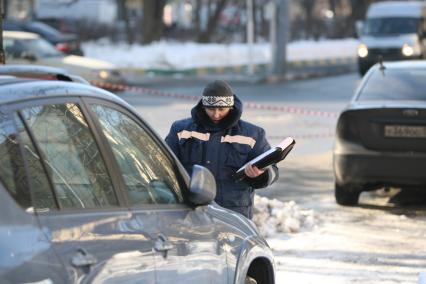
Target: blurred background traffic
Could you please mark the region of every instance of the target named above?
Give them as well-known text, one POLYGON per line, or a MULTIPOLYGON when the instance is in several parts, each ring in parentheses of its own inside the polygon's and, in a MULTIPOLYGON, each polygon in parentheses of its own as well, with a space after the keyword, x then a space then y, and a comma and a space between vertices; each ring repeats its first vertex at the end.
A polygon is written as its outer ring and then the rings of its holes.
POLYGON ((64 68, 81 75, 90 81, 94 80, 107 82, 141 84, 147 76, 178 75, 176 76, 215 74, 242 74, 267 76, 271 75, 280 76, 290 73, 294 76, 316 75, 357 71, 357 52, 362 25, 369 5, 381 1, 365 0, 306 0, 252 1, 222 0, 218 1, 202 0, 54 0, 3 0, 3 30, 38 34, 39 38, 26 34, 8 33, 5 37, 6 62, 12 64, 41 64, 64 68), (55 47, 59 53, 53 53, 46 42, 55 47), (98 60, 83 59, 76 56, 83 56, 98 60))

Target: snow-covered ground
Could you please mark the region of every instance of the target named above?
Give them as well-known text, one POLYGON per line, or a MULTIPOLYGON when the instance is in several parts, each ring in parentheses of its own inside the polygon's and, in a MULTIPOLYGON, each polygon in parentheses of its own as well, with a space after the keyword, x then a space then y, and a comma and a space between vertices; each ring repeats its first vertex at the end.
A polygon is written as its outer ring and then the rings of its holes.
MULTIPOLYGON (((130 45, 123 43, 112 44, 108 41, 102 40, 94 42, 87 42, 82 45, 86 56, 112 62, 118 67, 137 68, 147 69, 154 68, 174 70, 179 69, 187 69, 201 67, 213 67, 236 66, 247 64, 251 57, 251 63, 256 64, 268 64, 271 60, 271 47, 269 43, 254 44, 250 53, 250 50, 247 44, 201 44, 190 42, 186 43, 170 42, 158 42, 148 45, 130 45)), ((292 42, 287 45, 287 57, 288 61, 310 60, 315 60, 341 58, 355 58, 358 41, 355 39, 344 39, 340 40, 304 41, 292 42)))

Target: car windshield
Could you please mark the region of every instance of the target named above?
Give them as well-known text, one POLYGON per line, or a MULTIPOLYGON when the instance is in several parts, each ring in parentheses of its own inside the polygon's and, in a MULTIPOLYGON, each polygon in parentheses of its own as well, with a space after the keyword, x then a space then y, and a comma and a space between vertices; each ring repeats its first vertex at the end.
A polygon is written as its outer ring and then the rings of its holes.
POLYGON ((426 69, 410 69, 412 70, 405 69, 393 70, 385 69, 383 73, 379 70, 376 70, 369 78, 357 99, 357 101, 388 100, 388 101, 407 100, 426 101, 426 69))
POLYGON ((20 42, 22 46, 22 50, 34 55, 38 58, 59 57, 61 57, 65 55, 58 51, 55 47, 45 40, 43 39, 27 39, 20 41, 20 42))
POLYGON ((416 18, 404 17, 392 17, 388 18, 372 18, 367 20, 364 25, 363 30, 363 35, 382 35, 403 34, 409 34, 416 33, 419 21, 420 20, 416 18))

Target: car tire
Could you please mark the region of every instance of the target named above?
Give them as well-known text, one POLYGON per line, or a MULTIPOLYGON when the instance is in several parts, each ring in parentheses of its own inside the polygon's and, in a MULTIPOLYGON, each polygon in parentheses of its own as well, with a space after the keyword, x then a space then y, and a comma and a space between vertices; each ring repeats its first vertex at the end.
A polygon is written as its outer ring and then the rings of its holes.
POLYGON ((244 284, 257 284, 257 281, 253 278, 249 276, 246 276, 244 284))
POLYGON ((369 66, 367 64, 363 63, 359 63, 359 73, 361 77, 365 75, 369 69, 369 66))
POLYGON ((340 185, 337 183, 335 183, 335 198, 336 202, 340 205, 347 206, 353 206, 358 204, 359 197, 362 191, 362 190, 360 186, 350 185, 340 185))

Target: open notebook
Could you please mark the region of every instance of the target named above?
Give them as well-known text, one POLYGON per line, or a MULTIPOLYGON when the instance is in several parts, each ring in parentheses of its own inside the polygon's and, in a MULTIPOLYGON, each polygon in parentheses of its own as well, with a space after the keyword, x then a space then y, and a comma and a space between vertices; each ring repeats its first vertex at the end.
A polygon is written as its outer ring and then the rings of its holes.
MULTIPOLYGON (((249 163, 259 168, 259 169, 263 169, 273 164, 275 164, 285 159, 288 154, 293 148, 296 142, 293 137, 288 137, 283 140, 276 146, 263 153, 255 158, 248 162, 249 163)), ((240 168, 234 175, 235 180, 240 180, 246 177, 244 170, 246 164, 240 168)))

